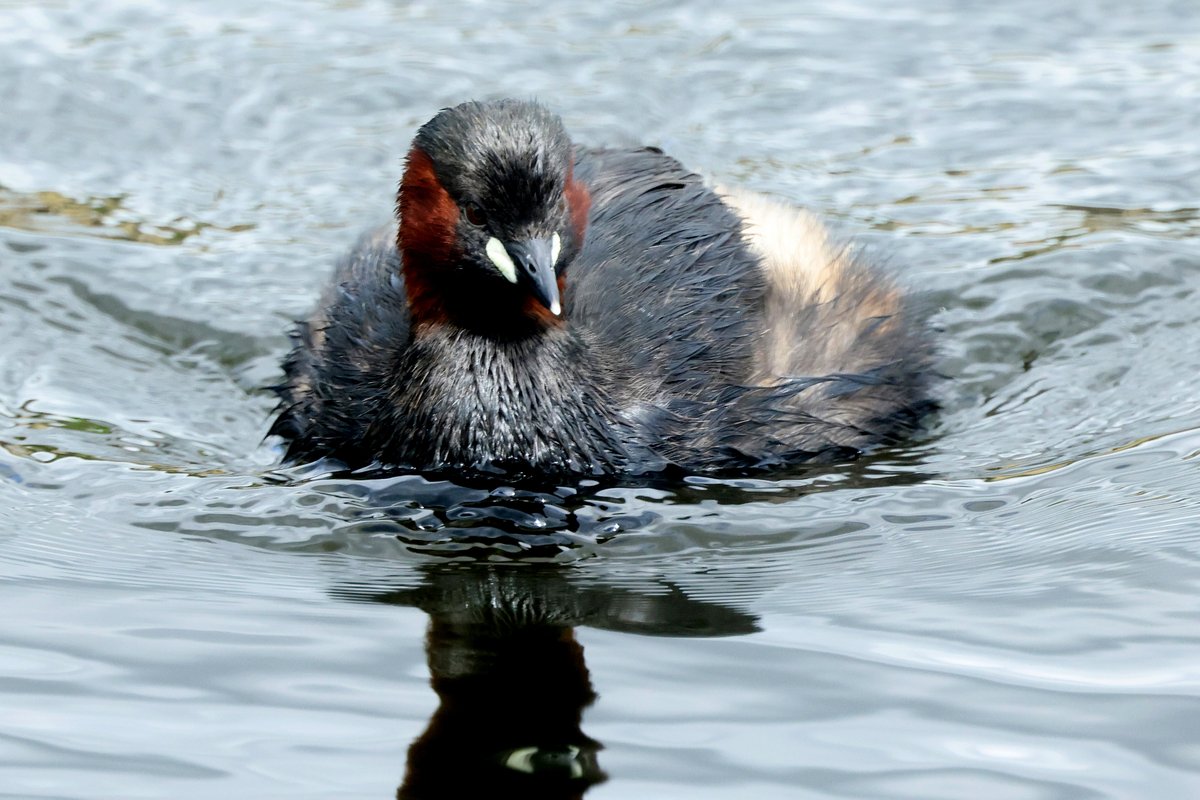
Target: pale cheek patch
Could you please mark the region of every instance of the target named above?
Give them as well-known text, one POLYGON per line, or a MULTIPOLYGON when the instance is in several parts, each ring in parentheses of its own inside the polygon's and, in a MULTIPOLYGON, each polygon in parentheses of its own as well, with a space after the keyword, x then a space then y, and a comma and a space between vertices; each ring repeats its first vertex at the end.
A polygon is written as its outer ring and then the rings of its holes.
POLYGON ((551 265, 556 267, 561 249, 561 239, 558 233, 554 233, 551 242, 551 265))
POLYGON ((487 243, 485 251, 489 258, 503 276, 510 282, 516 284, 518 279, 515 264, 501 242, 495 237, 490 237, 487 243))

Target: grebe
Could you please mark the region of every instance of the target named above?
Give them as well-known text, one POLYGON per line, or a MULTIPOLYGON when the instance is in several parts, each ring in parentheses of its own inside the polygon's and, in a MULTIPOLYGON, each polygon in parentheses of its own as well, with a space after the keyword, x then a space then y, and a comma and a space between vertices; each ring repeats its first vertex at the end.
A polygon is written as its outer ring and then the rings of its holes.
POLYGON ((273 433, 288 439, 287 460, 310 460, 330 456, 353 468, 370 465, 450 475, 601 476, 655 472, 671 467, 697 473, 742 472, 847 458, 904 434, 931 408, 931 340, 895 282, 838 244, 813 215, 743 190, 715 190, 658 149, 576 149, 558 117, 534 102, 466 102, 441 112, 418 130, 407 157, 396 204, 397 223, 366 234, 340 264, 314 315, 295 330, 273 433))

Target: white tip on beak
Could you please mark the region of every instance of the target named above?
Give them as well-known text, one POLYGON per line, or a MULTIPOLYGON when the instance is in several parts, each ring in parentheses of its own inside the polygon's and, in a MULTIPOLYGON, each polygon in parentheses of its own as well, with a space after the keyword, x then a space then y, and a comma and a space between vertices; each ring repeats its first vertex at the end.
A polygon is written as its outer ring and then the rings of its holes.
POLYGON ((554 316, 561 316, 562 311, 560 302, 557 300, 553 300, 549 308, 549 309, 554 316))

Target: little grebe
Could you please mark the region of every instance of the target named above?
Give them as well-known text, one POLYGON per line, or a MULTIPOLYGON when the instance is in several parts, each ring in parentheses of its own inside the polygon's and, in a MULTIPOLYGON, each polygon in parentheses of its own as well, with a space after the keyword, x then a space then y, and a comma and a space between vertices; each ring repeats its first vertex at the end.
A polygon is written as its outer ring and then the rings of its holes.
POLYGON ((341 262, 313 317, 297 327, 280 388, 282 410, 270 432, 288 438, 288 460, 334 457, 350 467, 373 465, 455 475, 597 476, 658 471, 673 465, 691 472, 737 472, 848 457, 903 434, 930 408, 931 345, 924 327, 891 279, 831 241, 821 222, 804 212, 746 191, 713 189, 656 148, 624 150, 574 148, 559 118, 535 103, 505 100, 467 103, 442 111, 419 130, 409 151, 397 198, 397 224, 367 234, 341 262))

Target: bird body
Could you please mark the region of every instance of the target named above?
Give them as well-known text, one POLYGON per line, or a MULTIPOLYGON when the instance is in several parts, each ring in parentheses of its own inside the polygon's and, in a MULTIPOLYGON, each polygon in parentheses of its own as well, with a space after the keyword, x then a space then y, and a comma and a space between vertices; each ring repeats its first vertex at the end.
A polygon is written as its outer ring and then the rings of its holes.
POLYGON ((718 192, 659 150, 574 149, 557 118, 537 104, 499 100, 447 108, 417 133, 398 192, 398 224, 367 234, 341 262, 315 316, 299 325, 280 388, 282 410, 271 431, 289 440, 287 458, 300 461, 329 456, 355 467, 373 464, 432 473, 558 476, 599 476, 658 471, 673 466, 692 472, 738 472, 852 455, 906 432, 929 407, 930 346, 924 329, 889 278, 831 243, 822 225, 802 212, 748 192, 718 192))

